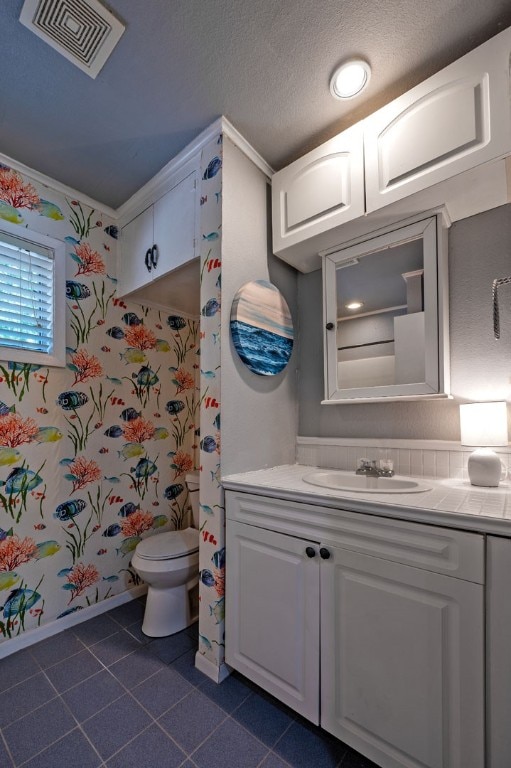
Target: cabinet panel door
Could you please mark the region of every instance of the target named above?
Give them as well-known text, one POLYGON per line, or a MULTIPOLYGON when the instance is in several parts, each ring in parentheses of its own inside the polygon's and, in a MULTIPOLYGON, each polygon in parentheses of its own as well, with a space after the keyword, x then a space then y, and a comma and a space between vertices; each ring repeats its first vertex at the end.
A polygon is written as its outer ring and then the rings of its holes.
POLYGON ((322 726, 385 768, 481 768, 484 764, 483 586, 367 556, 332 548, 332 558, 321 568, 322 726))
POLYGON ((510 723, 511 701, 511 603, 509 596, 511 581, 511 539, 488 536, 487 543, 488 564, 487 605, 487 737, 488 753, 487 768, 508 768, 511 763, 511 734, 510 723))
POLYGON ((227 663, 311 721, 317 724, 319 719, 319 556, 309 559, 304 552, 309 542, 235 522, 227 521, 226 600, 226 659, 227 663))
POLYGON ((363 161, 363 150, 362 129, 359 125, 345 131, 274 175, 272 179, 272 196, 274 251, 278 252, 364 214, 363 161))
POLYGON ((195 184, 196 174, 192 173, 154 204, 154 242, 158 249, 159 256, 157 265, 153 272, 153 278, 155 279, 192 260, 195 256, 195 218, 196 203, 195 184))
POLYGON ((121 241, 121 256, 119 274, 119 295, 123 296, 149 283, 153 279, 152 272, 147 269, 145 262, 146 251, 151 248, 153 243, 153 208, 149 207, 130 222, 122 228, 121 241))
POLYGON ((364 143, 366 163, 366 203, 368 213, 497 157, 505 155, 511 150, 511 125, 509 103, 509 52, 511 48, 511 34, 507 31, 476 49, 369 117, 364 123, 364 143))

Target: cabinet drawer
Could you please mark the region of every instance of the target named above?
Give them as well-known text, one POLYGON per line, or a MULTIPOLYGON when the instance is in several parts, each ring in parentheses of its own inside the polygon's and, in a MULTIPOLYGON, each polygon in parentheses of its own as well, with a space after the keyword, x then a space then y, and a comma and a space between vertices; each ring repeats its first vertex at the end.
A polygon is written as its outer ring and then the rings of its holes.
MULTIPOLYGON (((276 531, 306 538, 386 560, 403 564, 481 584, 485 582, 484 555, 484 535, 375 515, 350 512, 340 508, 336 509, 237 492, 226 492, 227 516, 232 519, 276 531)), ((400 510, 396 507, 393 511, 398 517, 400 510)))

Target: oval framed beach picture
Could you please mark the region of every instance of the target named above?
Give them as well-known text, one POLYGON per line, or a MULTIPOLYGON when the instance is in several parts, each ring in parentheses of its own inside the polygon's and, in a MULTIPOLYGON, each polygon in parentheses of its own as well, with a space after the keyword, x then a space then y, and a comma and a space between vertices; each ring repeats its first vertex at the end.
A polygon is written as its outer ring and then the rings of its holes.
POLYGON ((269 282, 262 279, 246 283, 238 290, 233 301, 230 320, 231 335, 235 349, 241 359, 252 372, 259 375, 270 376, 280 373, 286 366, 292 353, 294 336, 292 320, 288 305, 279 290, 269 282))

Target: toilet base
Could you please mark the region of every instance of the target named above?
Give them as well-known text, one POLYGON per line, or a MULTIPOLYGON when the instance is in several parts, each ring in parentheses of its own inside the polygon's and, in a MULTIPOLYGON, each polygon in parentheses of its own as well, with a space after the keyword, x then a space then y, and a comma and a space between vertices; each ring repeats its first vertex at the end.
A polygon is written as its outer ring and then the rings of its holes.
POLYGON ((141 629, 144 634, 150 637, 162 637, 171 635, 181 631, 192 624, 197 618, 191 614, 190 606, 189 591, 199 582, 197 577, 185 585, 170 588, 159 589, 153 586, 148 587, 145 612, 141 629))

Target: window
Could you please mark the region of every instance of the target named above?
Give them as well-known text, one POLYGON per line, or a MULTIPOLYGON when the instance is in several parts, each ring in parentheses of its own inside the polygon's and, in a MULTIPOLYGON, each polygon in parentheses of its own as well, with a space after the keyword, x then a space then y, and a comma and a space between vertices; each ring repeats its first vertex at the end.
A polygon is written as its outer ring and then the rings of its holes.
POLYGON ((65 366, 65 316, 64 293, 65 282, 64 245, 61 241, 1 221, 0 234, 0 359, 17 362, 56 366, 65 366))

